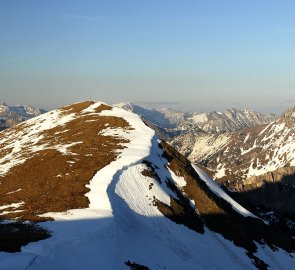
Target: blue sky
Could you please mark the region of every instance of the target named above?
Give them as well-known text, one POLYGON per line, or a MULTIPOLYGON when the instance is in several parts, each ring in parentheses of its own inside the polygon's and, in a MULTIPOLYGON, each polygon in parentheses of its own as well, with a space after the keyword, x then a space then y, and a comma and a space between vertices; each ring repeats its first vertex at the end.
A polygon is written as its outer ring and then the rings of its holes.
POLYGON ((51 109, 62 105, 92 97, 110 103, 122 101, 162 102, 167 106, 185 110, 221 110, 228 107, 251 108, 259 111, 279 113, 295 103, 295 2, 282 0, 177 0, 94 0, 58 0, 25 0, 2 0, 0 6, 0 100, 13 104, 30 104, 51 109))

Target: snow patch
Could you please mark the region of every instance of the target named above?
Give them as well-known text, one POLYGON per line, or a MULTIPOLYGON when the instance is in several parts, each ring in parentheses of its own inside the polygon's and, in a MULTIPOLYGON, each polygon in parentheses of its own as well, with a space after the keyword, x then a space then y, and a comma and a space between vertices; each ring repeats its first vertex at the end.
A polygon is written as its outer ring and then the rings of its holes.
POLYGON ((9 208, 14 208, 14 209, 18 208, 24 204, 24 202, 20 202, 18 203, 13 203, 8 205, 4 205, 0 206, 0 210, 3 210, 9 208))
POLYGON ((105 103, 101 102, 95 102, 95 103, 91 105, 87 108, 83 110, 82 109, 82 113, 95 113, 95 110, 101 106, 102 105, 106 105, 105 103))
POLYGON ((226 169, 227 168, 223 167, 217 171, 217 173, 213 176, 216 178, 221 178, 227 175, 226 174, 225 171, 226 173, 226 169))
POLYGON ((176 184, 177 184, 177 186, 182 188, 182 187, 186 186, 186 179, 185 181, 184 177, 177 176, 173 171, 168 168, 168 170, 171 175, 171 176, 176 184))
MULTIPOLYGON (((6 193, 6 195, 12 194, 18 192, 22 190, 23 189, 20 189, 6 193)), ((1 209, 1 208, 0 207, 0 209, 1 209)))
POLYGON ((253 214, 240 205, 236 202, 228 195, 224 192, 220 186, 203 171, 195 165, 193 163, 192 166, 200 177, 206 184, 210 189, 210 190, 218 196, 226 201, 231 204, 232 208, 239 213, 245 217, 248 217, 259 218, 253 214))

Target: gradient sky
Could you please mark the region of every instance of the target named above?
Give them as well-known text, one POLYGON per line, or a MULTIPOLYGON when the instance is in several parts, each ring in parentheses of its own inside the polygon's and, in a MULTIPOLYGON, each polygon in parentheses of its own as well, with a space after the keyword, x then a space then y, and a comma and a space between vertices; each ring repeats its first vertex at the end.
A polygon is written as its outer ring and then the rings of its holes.
POLYGON ((228 107, 249 108, 264 112, 278 113, 295 104, 295 0, 273 0, 103 0, 1 0, 0 5, 0 100, 12 104, 29 104, 49 109, 91 97, 110 103, 125 101, 147 102, 150 104, 164 102, 163 106, 186 110, 221 110, 228 107))

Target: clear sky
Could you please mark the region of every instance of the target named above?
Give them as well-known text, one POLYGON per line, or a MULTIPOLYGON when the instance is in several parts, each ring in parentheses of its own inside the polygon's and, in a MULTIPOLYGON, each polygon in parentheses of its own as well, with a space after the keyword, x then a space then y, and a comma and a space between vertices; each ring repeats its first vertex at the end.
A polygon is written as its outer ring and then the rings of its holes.
POLYGON ((295 0, 289 0, 44 0, 1 0, 0 5, 0 100, 12 104, 30 104, 50 109, 76 101, 92 98, 111 103, 122 101, 133 101, 153 103, 164 102, 164 106, 187 110, 221 110, 228 107, 251 108, 259 111, 279 113, 295 103, 295 0))

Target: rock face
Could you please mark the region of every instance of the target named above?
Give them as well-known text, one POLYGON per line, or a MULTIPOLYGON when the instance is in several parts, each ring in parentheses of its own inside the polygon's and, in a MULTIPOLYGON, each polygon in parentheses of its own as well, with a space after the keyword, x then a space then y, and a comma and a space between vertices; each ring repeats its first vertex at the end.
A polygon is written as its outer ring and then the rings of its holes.
POLYGON ((5 103, 1 103, 0 106, 0 131, 10 127, 12 127, 24 121, 42 114, 46 112, 45 110, 28 106, 21 105, 17 106, 9 106, 5 103))
POLYGON ((280 119, 281 123, 285 123, 290 129, 295 123, 295 106, 290 108, 280 117, 280 119))
POLYGON ((226 186, 239 192, 241 198, 242 198, 252 205, 263 209, 267 211, 273 211, 282 215, 295 216, 295 171, 295 167, 283 167, 271 172, 258 176, 254 176, 247 178, 244 182, 235 184, 229 184, 225 183, 225 187, 226 186))
POLYGON ((112 107, 100 102, 80 102, 36 117, 0 133, 0 180, 1 184, 0 215, 4 221, 0 223, 0 252, 1 267, 5 269, 127 269, 178 269, 190 270, 199 269, 276 269, 278 265, 283 269, 293 269, 295 265, 294 257, 289 256, 295 253, 295 241, 290 233, 277 226, 269 225, 238 203, 222 189, 203 171, 166 143, 158 139, 153 130, 146 125, 137 115, 122 109, 112 107), (20 243, 14 240, 23 234, 19 232, 27 232, 28 239, 20 243), (19 245, 27 244, 29 239, 34 242, 22 248, 20 253, 6 253, 19 251, 19 245), (34 226, 37 220, 40 226, 36 228, 27 228, 26 223, 34 226), (10 245, 3 245, 4 241, 10 245), (11 249, 17 244, 17 248, 11 249))
POLYGON ((261 188, 264 184, 272 184, 274 185, 279 183, 284 184, 287 186, 292 184, 291 180, 293 175, 295 174, 295 167, 283 167, 274 171, 268 172, 262 175, 258 176, 252 176, 243 181, 242 183, 235 186, 236 190, 239 191, 244 191, 261 188))

